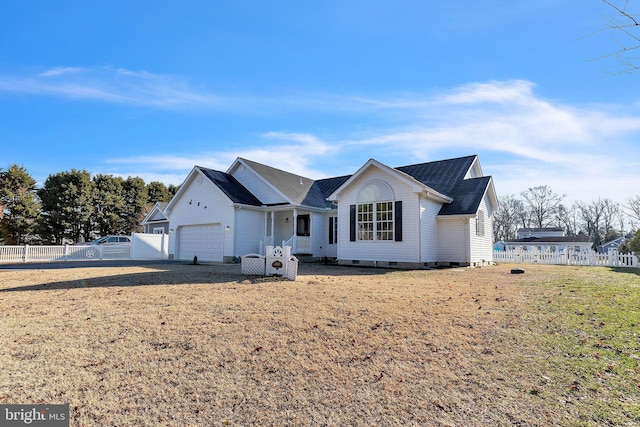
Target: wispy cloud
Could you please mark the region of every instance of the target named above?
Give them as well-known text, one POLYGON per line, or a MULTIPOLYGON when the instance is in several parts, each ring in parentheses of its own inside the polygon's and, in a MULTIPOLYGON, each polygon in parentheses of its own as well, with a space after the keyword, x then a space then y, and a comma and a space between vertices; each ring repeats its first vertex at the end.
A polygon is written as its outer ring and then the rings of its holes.
POLYGON ((0 91, 13 92, 39 96, 52 96, 70 99, 152 107, 162 109, 219 108, 233 108, 232 100, 195 87, 187 80, 172 76, 156 74, 144 71, 133 71, 121 68, 103 67, 86 68, 76 67, 56 67, 34 74, 15 76, 0 76, 0 91))
POLYGON ((43 72, 37 75, 43 77, 57 77, 66 74, 70 74, 81 73, 87 69, 79 67, 54 67, 43 72))

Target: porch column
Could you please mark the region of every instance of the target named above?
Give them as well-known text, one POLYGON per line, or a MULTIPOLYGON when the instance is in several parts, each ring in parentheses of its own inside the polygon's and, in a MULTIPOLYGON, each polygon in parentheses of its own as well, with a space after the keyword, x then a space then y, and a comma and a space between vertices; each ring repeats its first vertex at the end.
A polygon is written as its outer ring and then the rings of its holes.
POLYGON ((271 230, 272 244, 275 244, 273 240, 274 240, 275 230, 275 216, 274 211, 271 211, 271 230))
POLYGON ((297 218, 298 214, 297 209, 293 209, 293 239, 291 251, 292 254, 297 252, 297 218))
POLYGON ((264 214, 264 237, 268 236, 267 235, 268 223, 268 211, 265 211, 264 214))

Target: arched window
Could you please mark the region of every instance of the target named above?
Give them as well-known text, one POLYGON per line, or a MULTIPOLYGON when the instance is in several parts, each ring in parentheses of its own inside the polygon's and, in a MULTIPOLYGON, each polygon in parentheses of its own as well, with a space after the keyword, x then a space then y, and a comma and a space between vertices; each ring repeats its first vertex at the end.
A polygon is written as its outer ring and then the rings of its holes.
POLYGON ((399 222, 398 219, 401 219, 401 207, 400 202, 394 200, 395 198, 393 190, 389 184, 381 180, 373 180, 364 185, 358 194, 357 200, 358 204, 353 206, 351 240, 366 241, 401 241, 401 230, 397 230, 399 222))

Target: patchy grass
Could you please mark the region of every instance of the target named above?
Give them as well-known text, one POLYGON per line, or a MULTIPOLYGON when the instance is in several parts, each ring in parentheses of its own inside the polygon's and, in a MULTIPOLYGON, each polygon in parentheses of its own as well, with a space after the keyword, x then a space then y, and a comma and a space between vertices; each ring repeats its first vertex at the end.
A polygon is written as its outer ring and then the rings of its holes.
POLYGON ((598 268, 566 268, 572 274, 565 274, 539 285, 545 293, 534 300, 530 311, 523 311, 531 327, 527 334, 528 341, 533 344, 539 343, 545 351, 536 353, 530 362, 545 375, 541 384, 532 391, 556 405, 556 410, 567 414, 563 424, 579 426, 594 425, 640 425, 640 277, 637 270, 598 268))
POLYGON ((73 426, 114 425, 432 425, 436 426, 537 425, 640 425, 640 383, 639 359, 640 277, 638 270, 551 266, 527 266, 525 275, 509 275, 512 266, 431 271, 391 271, 301 264, 297 282, 241 277, 238 265, 169 265, 118 269, 94 268, 30 271, 0 271, 0 403, 70 403, 73 426))

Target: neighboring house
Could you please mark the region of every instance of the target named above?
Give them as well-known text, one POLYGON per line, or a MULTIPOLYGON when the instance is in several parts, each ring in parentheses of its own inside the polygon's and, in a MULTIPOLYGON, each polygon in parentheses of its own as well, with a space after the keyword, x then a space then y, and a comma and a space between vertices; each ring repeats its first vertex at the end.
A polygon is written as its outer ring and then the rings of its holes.
POLYGON ((332 258, 343 264, 415 267, 445 265, 479 265, 492 262, 492 218, 498 204, 492 178, 483 174, 476 155, 465 157, 393 168, 371 159, 352 175, 318 180, 313 180, 239 157, 225 173, 195 166, 163 212, 169 219, 170 257, 187 260, 197 256, 199 260, 228 261, 249 253, 262 253, 266 245, 292 245, 292 253, 317 259, 332 258))
POLYGON ((155 204, 143 220, 141 224, 144 229, 144 233, 163 234, 169 234, 169 220, 164 212, 169 202, 156 202, 155 204))
POLYGON ((562 227, 548 227, 546 228, 521 228, 517 230, 517 238, 521 239, 529 237, 536 237, 540 238, 553 237, 562 237, 566 235, 566 229, 562 227))
POLYGON ((589 236, 566 236, 565 228, 557 227, 551 227, 547 228, 522 228, 517 231, 518 239, 505 242, 506 250, 521 250, 525 251, 530 250, 555 253, 570 250, 574 252, 586 252, 591 250, 592 244, 591 240, 589 236))
POLYGON ((610 241, 598 246, 597 248, 597 252, 600 253, 609 253, 610 250, 618 250, 619 246, 627 240, 627 238, 625 237, 620 237, 618 238, 610 241))
POLYGON ((493 250, 496 251, 505 251, 506 249, 506 243, 503 241, 495 241, 493 245, 493 250))

